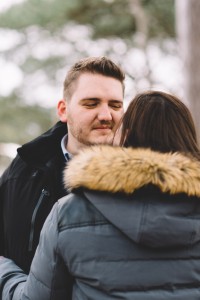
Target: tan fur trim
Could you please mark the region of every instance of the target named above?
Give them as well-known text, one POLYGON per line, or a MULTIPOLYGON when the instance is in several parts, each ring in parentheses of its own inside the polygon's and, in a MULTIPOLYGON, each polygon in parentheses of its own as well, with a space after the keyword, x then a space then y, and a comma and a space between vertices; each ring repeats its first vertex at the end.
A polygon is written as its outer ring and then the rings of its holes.
POLYGON ((113 192, 124 192, 128 194, 131 193, 147 184, 153 184, 160 188, 161 191, 173 194, 180 193, 185 193, 189 195, 195 195, 200 196, 200 162, 187 157, 179 153, 167 153, 165 154, 153 151, 149 149, 141 149, 125 148, 106 146, 96 146, 84 149, 70 161, 64 173, 64 179, 65 187, 71 189, 83 187, 93 190, 113 192))

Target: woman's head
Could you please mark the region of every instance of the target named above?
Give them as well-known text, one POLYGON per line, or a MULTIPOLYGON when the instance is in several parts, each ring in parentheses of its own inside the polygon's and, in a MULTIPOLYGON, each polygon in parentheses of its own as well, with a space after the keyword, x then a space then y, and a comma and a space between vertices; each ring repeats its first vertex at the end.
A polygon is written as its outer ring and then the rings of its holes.
POLYGON ((190 112, 186 106, 176 97, 167 93, 156 91, 149 91, 137 95, 130 103, 122 121, 122 134, 120 144, 126 147, 130 146, 135 147, 143 147, 162 152, 175 152, 177 151, 191 154, 199 159, 200 157, 200 151, 197 142, 197 138, 194 123, 190 112))

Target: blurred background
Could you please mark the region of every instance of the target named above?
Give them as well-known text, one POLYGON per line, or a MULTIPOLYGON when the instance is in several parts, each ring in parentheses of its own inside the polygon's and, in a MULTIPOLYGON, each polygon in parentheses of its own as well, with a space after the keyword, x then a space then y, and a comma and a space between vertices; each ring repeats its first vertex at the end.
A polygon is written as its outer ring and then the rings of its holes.
POLYGON ((200 11, 200 0, 72 0, 1 0, 0 5, 0 175, 15 155, 18 146, 34 138, 46 130, 58 120, 56 113, 56 103, 62 96, 63 82, 69 67, 80 58, 88 56, 107 56, 122 66, 126 74, 125 108, 136 93, 149 89, 158 89, 175 94, 181 98, 191 110, 200 136, 200 103, 199 99, 200 91, 200 23, 199 19, 200 11))

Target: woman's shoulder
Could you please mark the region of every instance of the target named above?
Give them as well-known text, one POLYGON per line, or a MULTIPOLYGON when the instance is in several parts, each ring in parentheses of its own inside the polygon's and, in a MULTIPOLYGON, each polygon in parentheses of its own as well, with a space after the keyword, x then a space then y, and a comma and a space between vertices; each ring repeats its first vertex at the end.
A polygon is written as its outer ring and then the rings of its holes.
POLYGON ((92 225, 99 224, 99 222, 107 222, 104 217, 87 198, 84 192, 85 191, 77 191, 74 193, 70 193, 69 195, 65 196, 58 201, 58 217, 59 227, 60 229, 64 227, 66 228, 70 228, 79 226, 81 227, 86 225, 84 224, 92 225))

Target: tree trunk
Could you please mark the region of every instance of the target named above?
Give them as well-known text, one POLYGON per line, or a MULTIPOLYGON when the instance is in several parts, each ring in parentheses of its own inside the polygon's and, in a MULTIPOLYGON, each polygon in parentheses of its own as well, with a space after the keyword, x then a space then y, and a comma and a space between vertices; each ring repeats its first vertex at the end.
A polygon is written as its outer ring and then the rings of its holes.
MULTIPOLYGON (((143 7, 141 0, 129 0, 129 5, 130 11, 132 14, 135 20, 136 27, 137 41, 136 46, 140 49, 145 53, 145 62, 146 68, 145 77, 148 81, 150 86, 152 86, 154 82, 152 78, 152 73, 150 65, 149 58, 147 54, 147 50, 149 35, 149 18, 143 7)), ((141 80, 141 78, 136 78, 135 76, 134 80, 137 81, 137 79, 141 80)))
POLYGON ((179 41, 180 49, 180 53, 183 63, 183 80, 184 82, 183 87, 184 91, 183 92, 185 100, 189 103, 189 107, 192 113, 195 123, 197 131, 198 139, 200 142, 200 23, 199 19, 200 13, 200 0, 176 0, 176 16, 177 34, 179 41))

